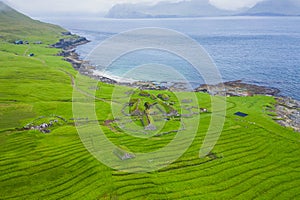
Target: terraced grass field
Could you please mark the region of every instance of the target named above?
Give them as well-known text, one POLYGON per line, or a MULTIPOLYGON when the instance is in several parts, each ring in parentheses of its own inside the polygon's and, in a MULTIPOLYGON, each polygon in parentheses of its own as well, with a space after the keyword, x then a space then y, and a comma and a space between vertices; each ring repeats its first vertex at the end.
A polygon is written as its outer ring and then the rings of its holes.
MULTIPOLYGON (((111 169, 100 162, 89 153, 79 138, 74 122, 72 110, 72 101, 73 89, 86 98, 93 98, 96 106, 97 122, 105 130, 105 134, 115 145, 126 148, 133 152, 149 152, 161 148, 167 144, 175 137, 177 133, 173 133, 157 137, 142 138, 130 136, 120 130, 110 129, 104 122, 115 119, 111 112, 111 106, 122 109, 124 105, 123 96, 133 89, 119 86, 115 86, 99 83, 96 93, 80 90, 81 86, 74 83, 76 72, 69 63, 65 62, 61 57, 55 56, 59 50, 46 47, 62 36, 58 34, 45 40, 44 44, 15 45, 2 38, 0 44, 0 199, 273 199, 300 199, 300 135, 275 123, 266 107, 272 105, 275 101, 273 97, 260 96, 250 97, 233 97, 227 98, 226 121, 220 138, 211 153, 205 158, 199 158, 199 151, 211 119, 211 112, 200 114, 200 126, 191 146, 178 160, 166 167, 154 172, 132 174, 111 169), (52 131, 48 135, 36 130, 24 130, 23 127, 32 122, 41 123, 46 122, 54 116, 58 116, 68 121, 48 128, 52 131), (243 119, 233 114, 239 111, 250 114, 243 119), (119 93, 112 99, 112 92, 117 89, 119 93), (34 52, 36 56, 28 58, 28 52, 34 52)), ((210 109, 211 96, 197 92, 198 106, 210 109)), ((174 93, 165 91, 173 101, 178 103, 174 95, 188 97, 193 93, 174 93)), ((95 82, 89 78, 79 76, 88 84, 95 82)), ((78 121, 84 123, 91 123, 83 116, 78 121)), ((147 91, 156 96, 162 91, 147 91)), ((32 39, 29 33, 28 40, 32 39)))

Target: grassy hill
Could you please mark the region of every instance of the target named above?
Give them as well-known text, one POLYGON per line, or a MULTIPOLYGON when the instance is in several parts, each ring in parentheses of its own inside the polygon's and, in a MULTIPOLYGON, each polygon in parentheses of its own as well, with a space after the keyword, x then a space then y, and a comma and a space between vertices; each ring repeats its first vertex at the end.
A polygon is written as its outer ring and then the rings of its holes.
MULTIPOLYGON (((163 147, 175 137, 176 133, 146 138, 134 137, 123 132, 116 123, 107 124, 115 119, 111 112, 112 91, 119 89, 113 103, 114 107, 120 111, 126 103, 126 97, 131 94, 135 98, 142 98, 130 88, 97 83, 86 77, 79 76, 80 80, 85 80, 86 88, 78 88, 74 82, 77 72, 59 56, 55 56, 59 50, 48 47, 47 43, 54 42, 61 37, 61 28, 32 20, 12 10, 0 13, 0 35, 4 36, 0 41, 0 199, 300 199, 300 135, 289 129, 283 128, 273 121, 269 108, 275 101, 273 97, 260 96, 248 97, 227 97, 227 111, 224 129, 218 142, 210 155, 205 158, 199 159, 199 150, 210 122, 211 112, 200 114, 200 125, 193 143, 181 157, 167 167, 151 173, 131 174, 114 170, 101 163, 90 154, 81 142, 74 124, 72 108, 72 96, 73 90, 80 94, 79 98, 91 98, 90 85, 99 84, 94 98, 98 123, 105 131, 106 136, 115 144, 134 152, 150 152, 163 147), (38 130, 23 130, 26 125, 37 125, 57 120, 50 129, 51 133, 45 134, 38 130), (19 37, 29 41, 38 39, 44 41, 45 44, 14 45, 6 40, 19 37), (246 118, 240 118, 233 114, 239 111, 249 114, 246 118), (28 53, 34 53, 35 57, 29 57, 28 53)), ((163 94, 169 96, 174 108, 180 110, 180 102, 176 96, 185 98, 192 96, 192 93, 174 93, 165 90, 163 94)), ((211 98, 219 98, 196 92, 199 106, 211 109, 211 98)), ((171 120, 163 128, 169 130, 179 125, 171 120)), ((151 96, 156 97, 162 91, 147 91, 151 96)), ((84 123, 89 123, 85 116, 81 116, 84 123)), ((124 123, 130 128, 135 124, 124 123)), ((181 108, 191 105, 187 102, 181 108)))
POLYGON ((23 39, 21 40, 42 40, 48 43, 50 42, 53 43, 57 40, 57 36, 62 32, 66 30, 58 26, 41 22, 36 20, 34 20, 25 15, 18 12, 0 1, 0 35, 1 37, 11 41, 23 39))

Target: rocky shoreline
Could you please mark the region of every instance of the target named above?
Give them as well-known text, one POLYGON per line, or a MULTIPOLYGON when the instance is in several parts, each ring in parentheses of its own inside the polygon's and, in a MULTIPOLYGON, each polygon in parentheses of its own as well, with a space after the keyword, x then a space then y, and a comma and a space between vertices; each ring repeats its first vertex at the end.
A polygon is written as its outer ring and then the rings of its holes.
MULTIPOLYGON (((236 96, 250 96, 259 95, 274 96, 277 102, 275 106, 275 112, 277 117, 273 119, 281 125, 285 127, 289 127, 298 132, 300 132, 300 102, 288 97, 282 97, 278 96, 280 92, 279 89, 245 83, 240 80, 234 81, 226 82, 215 85, 210 85, 204 84, 193 90, 195 92, 203 92, 212 95, 225 96, 229 97, 236 96)), ((182 91, 192 91, 188 90, 185 83, 172 83, 164 84, 153 82, 142 81, 132 82, 119 82, 110 78, 96 74, 95 72, 96 68, 86 61, 81 60, 77 52, 75 47, 91 42, 85 38, 74 35, 68 32, 71 37, 70 38, 62 39, 57 43, 51 46, 53 47, 62 49, 62 52, 57 55, 65 57, 65 60, 71 63, 74 69, 78 71, 83 75, 89 76, 89 77, 104 83, 123 85, 130 87, 138 88, 142 90, 159 90, 182 91)))
POLYGON ((295 132, 300 132, 300 102, 289 97, 279 96, 280 90, 276 88, 272 88, 268 87, 255 85, 244 83, 240 80, 236 81, 225 82, 215 85, 208 85, 204 84, 195 90, 197 92, 203 92, 208 93, 211 95, 227 96, 228 97, 237 96, 241 97, 242 96, 252 96, 256 95, 275 96, 276 103, 274 106, 275 110, 268 110, 274 113, 275 117, 273 118, 276 122, 282 126, 292 128, 295 132))
POLYGON ((273 119, 278 123, 283 126, 292 128, 295 131, 300 132, 300 101, 298 101, 288 97, 276 97, 277 104, 275 105, 276 117, 273 119))
POLYGON ((78 54, 76 52, 76 47, 91 42, 84 37, 81 37, 73 34, 69 32, 63 32, 65 33, 61 33, 65 36, 67 36, 67 38, 60 39, 58 42, 49 47, 61 49, 63 50, 57 55, 60 56, 61 56, 65 58, 65 60, 71 63, 74 69, 79 70, 80 68, 85 62, 80 59, 78 54))
POLYGON ((81 45, 85 44, 89 42, 91 42, 84 37, 81 37, 73 34, 69 32, 64 32, 66 33, 61 33, 64 35, 69 37, 61 39, 58 42, 50 46, 54 48, 59 48, 64 50, 66 51, 74 49, 78 46, 81 45))
POLYGON ((234 96, 245 96, 262 95, 277 96, 280 92, 280 90, 276 88, 272 88, 268 87, 255 85, 242 82, 242 80, 236 80, 238 81, 233 81, 221 83, 216 85, 210 85, 204 84, 199 87, 194 91, 197 92, 205 92, 210 94, 212 95, 229 96, 227 97, 234 96))

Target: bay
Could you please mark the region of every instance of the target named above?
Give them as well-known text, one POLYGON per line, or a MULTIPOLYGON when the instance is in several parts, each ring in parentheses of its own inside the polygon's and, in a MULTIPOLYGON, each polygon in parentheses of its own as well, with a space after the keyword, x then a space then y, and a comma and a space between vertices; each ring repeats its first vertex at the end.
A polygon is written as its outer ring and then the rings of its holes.
MULTIPOLYGON (((299 90, 300 82, 300 17, 215 17, 211 18, 175 19, 85 19, 64 18, 66 19, 42 19, 47 21, 59 24, 75 33, 88 38, 92 43, 77 47, 77 51, 83 59, 90 54, 102 41, 125 31, 150 27, 166 28, 185 34, 198 42, 204 48, 214 61, 222 76, 223 81, 242 80, 247 83, 277 88, 281 90, 281 94, 287 96, 300 100, 300 94, 299 90)), ((116 77, 121 76, 125 73, 139 66, 146 66, 145 70, 138 70, 134 73, 129 74, 128 78, 137 79, 143 79, 153 81, 167 81, 174 80, 174 77, 168 76, 167 70, 160 70, 164 65, 173 67, 186 77, 190 81, 196 85, 203 83, 200 75, 196 73, 191 65, 183 59, 169 53, 156 50, 144 50, 137 52, 133 52, 121 57, 107 70, 107 74, 116 77), (150 74, 156 72, 157 75, 150 74)))

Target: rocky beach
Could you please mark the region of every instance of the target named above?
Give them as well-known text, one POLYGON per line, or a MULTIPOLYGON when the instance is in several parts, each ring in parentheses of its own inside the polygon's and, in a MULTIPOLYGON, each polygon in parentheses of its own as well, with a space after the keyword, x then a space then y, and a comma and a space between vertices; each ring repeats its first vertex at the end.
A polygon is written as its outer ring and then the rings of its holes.
POLYGON ((281 125, 285 127, 289 127, 291 128, 295 131, 300 132, 300 102, 291 98, 287 97, 276 97, 277 104, 275 105, 276 117, 273 119, 275 120, 281 125))

